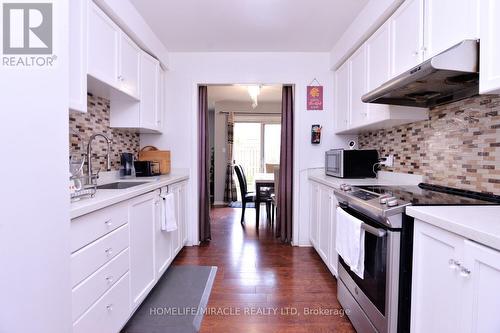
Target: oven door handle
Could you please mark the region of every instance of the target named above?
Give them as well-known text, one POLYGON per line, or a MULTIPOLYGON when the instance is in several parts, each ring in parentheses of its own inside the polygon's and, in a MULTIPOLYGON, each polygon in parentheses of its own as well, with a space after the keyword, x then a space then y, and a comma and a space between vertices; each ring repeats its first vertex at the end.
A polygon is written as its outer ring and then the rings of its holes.
MULTIPOLYGON (((361 228, 367 232, 379 238, 385 237, 387 233, 386 230, 378 228, 373 227, 363 222, 361 222, 361 228)), ((339 207, 343 209, 343 208, 347 206, 344 204, 337 204, 337 207, 339 207)))

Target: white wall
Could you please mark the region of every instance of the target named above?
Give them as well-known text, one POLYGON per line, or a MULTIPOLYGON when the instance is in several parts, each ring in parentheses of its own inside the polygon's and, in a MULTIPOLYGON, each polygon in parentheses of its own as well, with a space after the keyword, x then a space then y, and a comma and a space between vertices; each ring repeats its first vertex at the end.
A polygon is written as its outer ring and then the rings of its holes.
POLYGON ((71 332, 71 304, 69 230, 68 155, 68 24, 68 1, 56 0, 54 4, 54 53, 58 57, 53 68, 0 68, 0 152, 0 172, 1 178, 0 209, 0 332, 11 333, 66 333, 71 332))
POLYGON ((294 244, 309 245, 308 234, 308 197, 307 168, 322 167, 324 163, 324 151, 332 147, 345 146, 346 140, 333 134, 333 75, 329 68, 329 53, 170 53, 170 64, 167 76, 167 109, 165 117, 164 135, 141 135, 141 144, 153 144, 172 151, 172 167, 191 169, 190 195, 190 204, 193 208, 190 212, 190 239, 193 243, 198 240, 197 215, 197 198, 198 192, 197 169, 197 84, 228 84, 232 83, 253 84, 259 83, 270 84, 295 84, 295 130, 294 223, 294 244), (325 111, 306 111, 306 86, 315 78, 324 85, 325 111), (323 128, 321 145, 313 146, 310 143, 311 124, 321 124, 323 128))

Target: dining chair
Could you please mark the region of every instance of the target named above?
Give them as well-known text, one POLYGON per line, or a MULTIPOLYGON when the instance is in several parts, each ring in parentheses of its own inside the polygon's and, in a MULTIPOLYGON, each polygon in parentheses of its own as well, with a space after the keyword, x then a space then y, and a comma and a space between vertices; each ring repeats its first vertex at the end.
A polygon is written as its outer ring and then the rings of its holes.
POLYGON ((274 175, 274 191, 272 195, 271 196, 272 204, 271 219, 271 223, 274 224, 275 218, 275 216, 277 220, 278 198, 279 200, 279 173, 280 169, 278 164, 274 169, 273 171, 274 175))
MULTIPOLYGON (((243 169, 241 165, 237 165, 236 164, 234 168, 238 179, 240 189, 240 193, 242 202, 242 208, 241 223, 244 224, 244 217, 247 203, 255 202, 256 196, 255 192, 248 192, 248 186, 245 174, 243 169)), ((271 200, 270 196, 266 193, 261 193, 261 201, 266 203, 266 212, 270 211, 271 200)))

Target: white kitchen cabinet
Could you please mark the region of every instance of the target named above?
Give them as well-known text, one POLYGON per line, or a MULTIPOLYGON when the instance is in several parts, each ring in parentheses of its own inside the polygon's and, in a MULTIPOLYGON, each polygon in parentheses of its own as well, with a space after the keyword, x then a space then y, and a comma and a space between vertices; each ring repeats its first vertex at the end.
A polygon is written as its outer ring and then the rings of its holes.
POLYGON ((331 209, 331 217, 329 221, 330 223, 330 250, 328 262, 329 267, 331 272, 336 276, 338 276, 338 254, 336 250, 336 211, 338 202, 334 194, 330 199, 331 201, 330 205, 331 209))
POLYGON ((94 3, 89 0, 88 29, 88 74, 100 81, 108 84, 112 86, 116 86, 118 78, 119 57, 118 46, 119 48, 120 28, 94 3))
POLYGON ((73 0, 69 2, 69 87, 69 107, 72 111, 87 112, 87 42, 88 0, 73 0))
POLYGON ((479 89, 481 94, 500 94, 500 35, 500 2, 497 0, 481 0, 480 4, 480 80, 479 89))
POLYGON ((309 232, 310 240, 314 248, 317 250, 319 244, 318 240, 319 226, 319 220, 320 198, 320 185, 315 182, 310 182, 310 221, 309 232))
POLYGON ((479 1, 475 0, 425 0, 424 45, 424 61, 456 44, 466 39, 478 39, 478 23, 479 1))
POLYGON ((181 245, 181 249, 187 242, 188 233, 187 222, 187 182, 181 182, 179 188, 179 209, 180 215, 179 220, 181 233, 180 235, 181 245))
POLYGON ((128 98, 124 98, 122 94, 113 93, 110 102, 111 113, 110 116, 110 127, 115 128, 136 129, 143 133, 161 133, 162 123, 161 125, 162 113, 159 95, 159 89, 161 88, 160 79, 160 66, 158 61, 146 53, 141 50, 140 63, 140 102, 134 101, 128 98))
POLYGON ((124 32, 120 32, 119 55, 119 66, 118 85, 119 89, 139 99, 140 64, 141 50, 124 32))
POLYGON ((414 235, 411 313, 411 332, 457 332, 459 328, 460 299, 459 295, 460 279, 454 267, 458 267, 450 260, 460 261, 463 255, 462 251, 463 238, 423 222, 415 221, 414 235))
POLYGON ((346 130, 349 126, 350 100, 350 89, 349 68, 349 64, 347 61, 336 70, 334 76, 334 86, 335 94, 334 98, 335 108, 335 126, 337 130, 346 130))
POLYGON ((172 250, 175 255, 180 251, 185 244, 187 239, 186 216, 187 212, 186 191, 187 182, 180 182, 170 186, 169 192, 174 193, 175 198, 176 214, 176 218, 178 226, 177 230, 172 232, 172 250))
MULTIPOLYGON (((159 197, 160 204, 156 205, 155 208, 156 219, 155 220, 155 258, 156 274, 157 278, 161 277, 168 267, 173 259, 172 238, 172 232, 161 231, 161 215, 163 211, 161 207, 161 200, 164 200, 159 197)), ((162 191, 166 191, 165 187, 162 191)))
POLYGON ((333 206, 332 208, 333 200, 333 189, 327 186, 321 185, 320 188, 320 194, 319 203, 320 205, 318 226, 319 224, 319 230, 317 251, 327 265, 329 264, 329 260, 331 240, 331 225, 333 206))
POLYGON ((464 257, 463 266, 471 272, 462 272, 464 283, 461 291, 463 294, 461 303, 462 307, 460 329, 464 332, 489 333, 500 332, 500 317, 493 312, 500 308, 500 291, 498 287, 500 284, 500 252, 468 240, 464 241, 464 257))
POLYGON ((423 48, 424 0, 406 0, 391 17, 389 20, 391 27, 391 77, 396 76, 417 65, 423 61, 423 48))
POLYGON ((159 202, 159 197, 157 192, 151 192, 130 200, 129 205, 130 246, 130 277, 131 299, 132 307, 137 307, 147 295, 155 283, 155 249, 154 245, 155 233, 155 228, 156 206, 159 202))
POLYGON ((158 98, 159 67, 159 61, 144 52, 142 52, 141 57, 141 101, 140 105, 141 107, 140 119, 141 127, 146 128, 157 129, 160 125, 158 98))
POLYGON ((361 101, 361 97, 367 92, 367 59, 366 44, 363 44, 348 60, 349 65, 350 91, 349 97, 350 99, 350 119, 349 123, 352 124, 362 125, 367 121, 368 113, 368 104, 361 101))
POLYGON ((491 333, 500 331, 500 318, 491 312, 500 307, 500 292, 497 287, 500 282, 500 252, 468 240, 461 236, 415 219, 413 259, 411 318, 411 332, 417 333, 422 332, 449 332, 468 333, 472 332, 491 333))
POLYGON ((391 57, 390 48, 391 31, 389 22, 387 22, 379 28, 366 42, 367 64, 367 90, 370 91, 380 86, 384 83, 389 80, 390 76, 391 57))

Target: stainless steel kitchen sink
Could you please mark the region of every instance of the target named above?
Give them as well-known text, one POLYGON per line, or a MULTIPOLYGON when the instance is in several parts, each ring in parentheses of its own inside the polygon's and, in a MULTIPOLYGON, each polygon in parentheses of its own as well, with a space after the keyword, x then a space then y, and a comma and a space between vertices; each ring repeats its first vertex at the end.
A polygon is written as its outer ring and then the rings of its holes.
POLYGON ((115 182, 113 183, 105 184, 98 186, 97 185, 97 189, 125 189, 136 186, 148 183, 146 182, 115 182))

